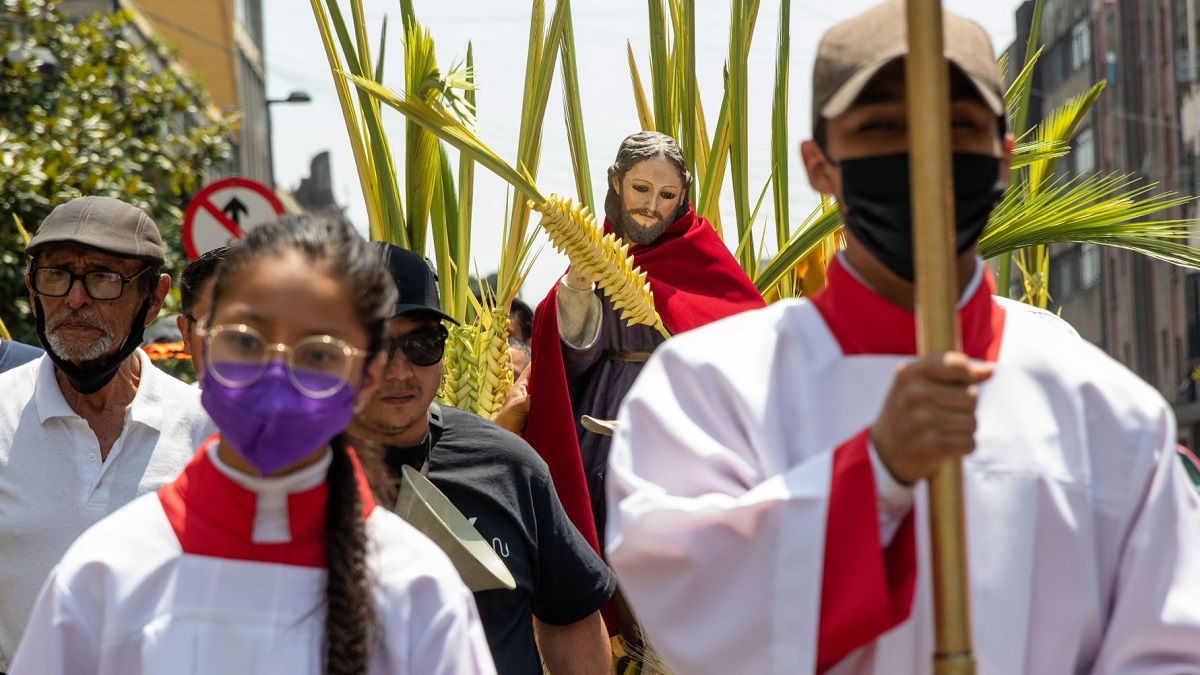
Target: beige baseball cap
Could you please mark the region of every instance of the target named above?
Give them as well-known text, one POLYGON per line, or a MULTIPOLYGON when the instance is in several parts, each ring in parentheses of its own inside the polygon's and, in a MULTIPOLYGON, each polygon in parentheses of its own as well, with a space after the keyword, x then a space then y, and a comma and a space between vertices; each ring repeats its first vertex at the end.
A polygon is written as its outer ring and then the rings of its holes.
MULTIPOLYGON (((885 66, 908 53, 906 6, 904 0, 890 0, 832 28, 823 35, 818 47, 814 68, 812 122, 814 130, 819 119, 837 117, 848 110, 874 76, 885 66)), ((990 38, 979 24, 943 10, 944 45, 946 58, 969 78, 986 104, 999 116, 1005 114, 1004 87, 990 38)))

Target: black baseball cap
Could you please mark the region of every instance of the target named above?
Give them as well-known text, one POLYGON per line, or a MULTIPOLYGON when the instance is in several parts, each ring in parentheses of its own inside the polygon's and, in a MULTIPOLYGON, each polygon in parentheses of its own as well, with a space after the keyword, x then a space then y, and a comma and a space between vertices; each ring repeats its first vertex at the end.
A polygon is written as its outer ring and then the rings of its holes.
POLYGON ((140 259, 158 265, 164 262, 164 248, 157 225, 143 210, 120 200, 107 197, 87 196, 73 199, 56 207, 42 222, 26 247, 26 252, 32 256, 44 247, 53 244, 71 244, 84 246, 124 258, 140 259))
POLYGON ((441 310, 438 289, 438 278, 432 266, 428 261, 412 251, 384 242, 370 242, 378 250, 382 260, 395 282, 399 294, 392 316, 400 316, 412 314, 431 314, 455 324, 459 322, 441 310))

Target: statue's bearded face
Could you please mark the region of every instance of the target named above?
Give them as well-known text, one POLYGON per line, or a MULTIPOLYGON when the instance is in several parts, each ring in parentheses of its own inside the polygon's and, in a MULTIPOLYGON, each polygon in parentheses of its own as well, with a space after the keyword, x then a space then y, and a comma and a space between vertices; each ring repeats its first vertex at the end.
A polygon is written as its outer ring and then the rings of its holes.
POLYGON ((660 154, 633 165, 622 177, 613 176, 613 186, 620 196, 621 207, 620 222, 615 224, 619 236, 625 241, 640 244, 649 244, 655 241, 671 223, 683 199, 683 181, 679 171, 664 155, 660 154))

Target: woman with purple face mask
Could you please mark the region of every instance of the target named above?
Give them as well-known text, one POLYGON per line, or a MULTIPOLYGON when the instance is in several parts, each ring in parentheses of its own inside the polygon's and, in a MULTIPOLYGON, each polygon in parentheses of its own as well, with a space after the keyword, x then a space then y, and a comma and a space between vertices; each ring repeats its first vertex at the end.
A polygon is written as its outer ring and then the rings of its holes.
POLYGON ((440 549, 385 509, 376 509, 360 466, 342 434, 357 404, 370 398, 387 357, 379 351, 397 291, 377 256, 355 232, 339 224, 300 217, 258 227, 233 249, 217 274, 204 339, 206 377, 202 403, 219 428, 175 482, 128 505, 81 535, 45 584, 9 674, 332 673, 490 674, 495 671, 471 596, 440 549))

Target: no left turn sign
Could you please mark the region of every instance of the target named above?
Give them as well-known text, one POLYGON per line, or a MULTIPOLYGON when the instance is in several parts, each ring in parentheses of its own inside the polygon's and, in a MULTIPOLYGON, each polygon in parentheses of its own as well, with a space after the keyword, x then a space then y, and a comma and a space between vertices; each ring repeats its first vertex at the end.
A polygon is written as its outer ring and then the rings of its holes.
POLYGON ((190 260, 207 251, 225 245, 244 236, 245 232, 254 227, 273 220, 285 212, 281 202, 267 186, 246 178, 235 177, 221 180, 206 186, 192 200, 187 209, 182 229, 182 238, 185 252, 190 260))

